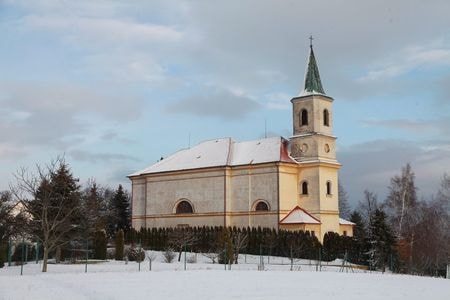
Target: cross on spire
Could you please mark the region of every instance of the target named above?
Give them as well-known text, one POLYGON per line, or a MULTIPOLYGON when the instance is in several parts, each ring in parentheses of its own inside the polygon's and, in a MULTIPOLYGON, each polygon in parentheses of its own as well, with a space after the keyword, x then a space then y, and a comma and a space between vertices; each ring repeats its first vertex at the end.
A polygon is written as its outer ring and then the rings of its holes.
POLYGON ((310 46, 312 49, 312 44, 314 39, 312 35, 311 34, 309 38, 310 42, 310 46))

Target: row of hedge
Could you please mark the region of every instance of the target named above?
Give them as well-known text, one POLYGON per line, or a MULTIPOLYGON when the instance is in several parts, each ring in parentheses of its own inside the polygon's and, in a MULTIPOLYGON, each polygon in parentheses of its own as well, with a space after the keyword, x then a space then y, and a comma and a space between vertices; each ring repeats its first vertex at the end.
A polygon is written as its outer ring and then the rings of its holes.
MULTIPOLYGON (((278 230, 260 227, 256 228, 244 227, 245 228, 227 227, 232 241, 239 235, 247 237, 247 241, 246 246, 239 250, 241 253, 280 256, 309 259, 320 259, 329 261, 339 258, 343 258, 346 252, 352 248, 353 240, 351 237, 347 237, 341 236, 335 233, 327 233, 324 238, 324 246, 321 245, 316 236, 312 235, 309 231, 296 231, 278 230)), ((138 231, 132 229, 125 233, 125 242, 129 244, 139 244, 145 249, 150 250, 163 251, 173 244, 173 240, 186 235, 194 236, 194 242, 187 246, 189 251, 198 252, 214 252, 219 242, 223 227, 214 227, 205 226, 201 227, 173 228, 142 228, 138 231)), ((346 257, 351 259, 350 254, 346 257)))

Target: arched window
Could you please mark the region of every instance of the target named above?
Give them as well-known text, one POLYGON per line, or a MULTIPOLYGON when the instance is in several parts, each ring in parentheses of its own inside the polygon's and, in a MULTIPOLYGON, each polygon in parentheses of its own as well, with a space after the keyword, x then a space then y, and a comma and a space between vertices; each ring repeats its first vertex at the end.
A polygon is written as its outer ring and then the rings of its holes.
POLYGON ((331 181, 327 181, 326 185, 326 189, 327 195, 331 195, 331 186, 332 188, 331 183, 331 181))
POLYGON ((305 181, 303 181, 301 185, 301 194, 306 195, 308 194, 308 183, 305 181))
POLYGON ((268 205, 267 203, 263 201, 259 201, 259 203, 258 201, 255 207, 255 211, 268 211, 269 209, 268 205))
POLYGON ((329 113, 327 109, 324 109, 323 114, 323 120, 324 126, 329 126, 329 113))
POLYGON ((184 214, 193 213, 193 208, 191 204, 187 201, 183 200, 178 203, 176 207, 176 214, 184 214))
POLYGON ((308 113, 306 109, 302 109, 300 114, 301 120, 301 124, 299 125, 303 126, 308 125, 308 113))

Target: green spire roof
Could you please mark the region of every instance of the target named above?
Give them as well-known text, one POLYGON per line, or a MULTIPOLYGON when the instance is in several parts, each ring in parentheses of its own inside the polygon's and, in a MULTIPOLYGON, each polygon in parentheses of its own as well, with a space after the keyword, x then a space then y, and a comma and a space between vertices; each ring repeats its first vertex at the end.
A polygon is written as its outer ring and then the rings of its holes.
POLYGON ((314 54, 312 44, 310 46, 310 50, 305 77, 304 88, 300 96, 304 96, 312 94, 325 94, 324 90, 321 83, 319 72, 314 54))

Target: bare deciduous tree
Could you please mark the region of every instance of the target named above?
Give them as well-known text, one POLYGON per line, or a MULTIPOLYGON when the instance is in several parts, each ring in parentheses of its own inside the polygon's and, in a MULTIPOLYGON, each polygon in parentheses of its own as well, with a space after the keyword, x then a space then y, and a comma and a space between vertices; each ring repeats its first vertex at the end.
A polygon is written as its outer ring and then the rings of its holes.
POLYGON ((37 166, 37 171, 34 175, 22 167, 15 175, 15 185, 11 185, 11 189, 16 198, 23 203, 25 210, 29 217, 29 220, 27 228, 29 232, 40 240, 43 246, 43 262, 42 271, 46 273, 49 253, 66 244, 69 242, 68 235, 72 233, 76 230, 73 219, 78 212, 79 188, 69 169, 63 158, 58 158, 46 167, 37 166))
POLYGON ((248 244, 248 235, 243 233, 239 231, 238 231, 233 234, 232 235, 232 242, 234 250, 234 263, 237 264, 238 262, 239 254, 241 250, 246 248, 248 244))
POLYGON ((415 220, 414 212, 417 204, 417 199, 415 183, 414 184, 415 175, 411 168, 409 162, 402 170, 402 174, 399 176, 397 175, 391 178, 391 184, 389 188, 389 194, 385 203, 389 209, 388 211, 391 223, 393 225, 398 237, 405 238, 409 238, 411 235, 411 231, 414 226, 415 220))
POLYGON ((178 250, 179 254, 178 257, 178 261, 181 261, 181 257, 183 250, 187 247, 191 246, 196 242, 198 238, 195 234, 194 232, 182 229, 183 230, 176 230, 171 233, 169 237, 169 245, 175 249, 178 250))
POLYGON ((201 254, 211 260, 212 263, 215 264, 217 262, 221 251, 216 248, 210 250, 206 253, 203 253, 201 254))
POLYGON ((374 213, 379 207, 377 199, 377 195, 372 192, 365 190, 364 193, 364 200, 359 202, 358 208, 358 212, 363 216, 363 220, 365 220, 366 226, 369 227, 371 223, 372 217, 374 213))
POLYGON ((164 250, 163 254, 164 260, 167 263, 172 263, 172 262, 176 255, 175 254, 172 249, 173 248, 168 247, 164 250))

